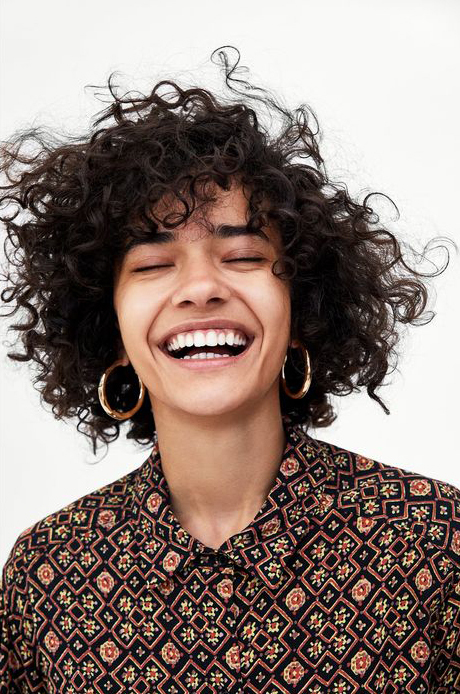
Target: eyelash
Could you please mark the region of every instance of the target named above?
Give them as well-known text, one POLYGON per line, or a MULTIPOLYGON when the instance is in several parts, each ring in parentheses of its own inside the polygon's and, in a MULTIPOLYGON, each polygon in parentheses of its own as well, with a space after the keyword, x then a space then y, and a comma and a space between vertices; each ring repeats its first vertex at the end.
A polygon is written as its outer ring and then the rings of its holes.
MULTIPOLYGON (((243 258, 237 258, 229 260, 223 262, 251 261, 260 262, 264 260, 263 258, 259 257, 245 257, 243 258)), ((154 266, 149 266, 138 268, 133 271, 137 272, 141 272, 149 270, 167 267, 169 267, 172 265, 152 265, 154 266)))

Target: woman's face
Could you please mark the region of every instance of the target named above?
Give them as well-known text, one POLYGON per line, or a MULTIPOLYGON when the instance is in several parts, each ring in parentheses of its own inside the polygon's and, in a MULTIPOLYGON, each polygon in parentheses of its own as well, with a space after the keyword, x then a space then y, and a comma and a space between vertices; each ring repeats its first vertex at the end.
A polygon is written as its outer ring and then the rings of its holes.
MULTIPOLYGON (((161 228, 158 233, 163 238, 173 235, 175 239, 160 243, 150 242, 130 248, 124 257, 114 284, 114 304, 124 348, 121 357, 130 362, 149 393, 153 413, 177 410, 194 415, 244 414, 266 398, 279 403, 278 389, 279 377, 290 335, 290 302, 288 282, 275 277, 270 268, 281 252, 279 232, 271 227, 262 227, 265 236, 238 232, 226 238, 210 231, 192 216, 185 224, 168 232, 161 228), (238 358, 201 359, 177 359, 165 353, 162 348, 166 337, 178 333, 194 332, 192 328, 184 330, 182 324, 206 321, 205 334, 221 321, 236 322, 253 341, 238 358), (256 258, 260 260, 238 260, 242 258, 256 258)), ((219 190, 217 201, 206 211, 206 222, 216 229, 221 225, 240 226, 244 228, 247 222, 247 201, 242 188, 236 184, 227 192, 219 190)), ((212 346, 206 346, 194 352, 212 352, 212 346)))

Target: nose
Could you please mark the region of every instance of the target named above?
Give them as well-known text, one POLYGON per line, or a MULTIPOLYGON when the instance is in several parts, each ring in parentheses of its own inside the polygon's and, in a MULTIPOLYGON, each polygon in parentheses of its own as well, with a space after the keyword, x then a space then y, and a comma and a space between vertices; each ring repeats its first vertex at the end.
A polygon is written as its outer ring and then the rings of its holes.
POLYGON ((175 306, 179 306, 183 304, 194 304, 197 306, 206 306, 207 303, 216 302, 222 302, 228 300, 231 292, 222 275, 212 262, 206 257, 195 258, 188 262, 186 267, 184 266, 179 276, 177 285, 173 293, 172 302, 175 306))

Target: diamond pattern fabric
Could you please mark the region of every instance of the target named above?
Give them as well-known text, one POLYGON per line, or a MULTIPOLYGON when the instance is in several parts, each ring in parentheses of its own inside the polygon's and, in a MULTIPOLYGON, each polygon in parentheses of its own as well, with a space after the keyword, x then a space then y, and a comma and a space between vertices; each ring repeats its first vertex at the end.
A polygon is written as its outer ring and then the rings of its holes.
POLYGON ((183 530, 171 509, 157 439, 148 458, 139 468, 37 522, 18 537, 3 568, 1 592, 2 634, 0 668, 0 693, 118 694, 122 692, 174 694, 252 694, 449 694, 460 691, 460 491, 452 485, 379 462, 314 438, 285 415, 286 447, 271 491, 251 524, 213 550, 183 530))

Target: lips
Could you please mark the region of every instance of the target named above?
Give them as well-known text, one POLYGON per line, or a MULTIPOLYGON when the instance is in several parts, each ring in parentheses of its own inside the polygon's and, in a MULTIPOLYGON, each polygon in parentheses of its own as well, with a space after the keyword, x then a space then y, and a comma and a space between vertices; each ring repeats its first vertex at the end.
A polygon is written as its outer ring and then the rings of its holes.
MULTIPOLYGON (((254 336, 250 337, 246 335, 247 342, 242 350, 236 354, 229 357, 223 357, 227 359, 235 358, 246 352, 251 345, 254 340, 254 336)), ((159 346, 160 350, 168 356, 176 361, 184 360, 179 357, 173 355, 167 348, 165 343, 159 346)), ((195 349, 197 349, 204 352, 208 351, 209 352, 213 352, 213 346, 205 345, 195 349)), ((229 344, 225 346, 231 347, 229 344)), ((178 350, 179 353, 183 350, 178 350)))
MULTIPOLYGON (((168 351, 167 349, 167 345, 171 338, 176 335, 180 333, 173 333, 167 338, 159 345, 161 349, 168 351)), ((239 329, 238 328, 238 332, 244 335, 246 339, 246 345, 250 343, 254 338, 254 336, 250 336, 245 332, 239 329)), ((207 330, 201 330, 199 331, 205 333, 212 329, 208 328, 207 330)), ((202 345, 203 348, 207 347, 211 348, 211 345, 205 345, 202 345)), ((215 332, 217 332, 221 329, 216 327, 215 332)), ((225 330, 229 330, 227 327, 225 330)), ((193 331, 187 331, 189 332, 195 332, 193 331)), ((232 346, 231 344, 226 346, 232 346)))

